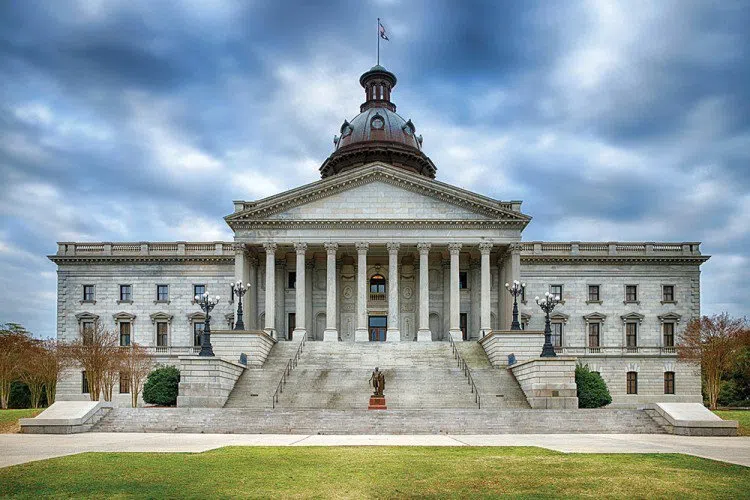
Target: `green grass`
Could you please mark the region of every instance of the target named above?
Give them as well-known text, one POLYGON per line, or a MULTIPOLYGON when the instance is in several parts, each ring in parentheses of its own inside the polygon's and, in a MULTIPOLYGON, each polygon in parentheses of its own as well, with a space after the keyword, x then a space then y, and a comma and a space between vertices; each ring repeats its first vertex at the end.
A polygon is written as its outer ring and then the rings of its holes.
POLYGON ((455 447, 228 447, 199 454, 165 453, 87 453, 0 469, 1 495, 31 498, 43 496, 70 497, 178 497, 211 498, 245 497, 274 498, 302 497, 335 498, 482 497, 509 495, 531 498, 548 497, 636 498, 651 497, 676 498, 746 498, 750 489, 750 468, 678 454, 564 454, 537 448, 455 447))
POLYGON ((18 418, 29 418, 37 415, 44 409, 10 409, 8 410, 0 410, 0 433, 13 433, 18 432, 20 428, 18 422, 18 418))
POLYGON ((743 436, 750 436, 750 411, 746 410, 718 410, 713 412, 725 420, 737 420, 739 423, 738 435, 743 436))

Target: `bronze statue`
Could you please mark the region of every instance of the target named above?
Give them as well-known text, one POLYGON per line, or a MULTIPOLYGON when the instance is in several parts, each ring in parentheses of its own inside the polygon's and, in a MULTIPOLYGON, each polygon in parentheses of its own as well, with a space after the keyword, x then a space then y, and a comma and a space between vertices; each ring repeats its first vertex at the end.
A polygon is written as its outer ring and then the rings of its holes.
POLYGON ((369 381, 374 389, 374 396, 383 397, 384 394, 385 380, 383 372, 379 371, 377 366, 372 373, 371 377, 369 381))

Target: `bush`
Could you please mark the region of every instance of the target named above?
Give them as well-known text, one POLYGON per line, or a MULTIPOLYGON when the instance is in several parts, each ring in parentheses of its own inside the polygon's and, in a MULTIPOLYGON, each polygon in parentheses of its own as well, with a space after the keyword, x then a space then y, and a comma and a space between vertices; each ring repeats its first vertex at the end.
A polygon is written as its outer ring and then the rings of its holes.
POLYGON ((605 382, 599 374, 590 371, 588 367, 579 365, 575 371, 575 378, 577 386, 577 394, 579 401, 579 408, 597 408, 605 406, 611 403, 612 399, 605 382))
POLYGON ((177 401, 178 391, 178 387, 180 376, 179 370, 175 367, 171 366, 164 366, 154 370, 149 374, 146 382, 143 388, 143 398, 146 403, 162 406, 175 406, 177 401))
MULTIPOLYGON (((30 391, 27 385, 20 381, 15 381, 11 383, 11 388, 8 403, 8 408, 13 409, 24 409, 31 408, 31 398, 30 391)), ((43 408, 47 406, 46 394, 43 392, 40 400, 39 407, 43 408)))

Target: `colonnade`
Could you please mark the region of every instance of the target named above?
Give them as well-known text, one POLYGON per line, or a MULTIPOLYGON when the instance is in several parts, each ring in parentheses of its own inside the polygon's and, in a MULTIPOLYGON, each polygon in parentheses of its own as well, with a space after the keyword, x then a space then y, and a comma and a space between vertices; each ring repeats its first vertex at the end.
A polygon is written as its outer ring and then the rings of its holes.
MULTIPOLYGON (((463 250, 477 248, 480 254, 480 298, 479 333, 482 337, 491 331, 490 255, 494 244, 484 241, 476 246, 450 242, 447 246, 450 257, 449 332, 454 341, 461 341, 460 315, 459 253, 463 250)), ((270 335, 276 338, 276 251, 279 245, 274 242, 262 243, 265 254, 265 309, 264 324, 257 326, 250 304, 257 305, 257 288, 251 286, 248 291, 245 324, 265 330, 270 335)), ((388 255, 387 297, 388 297, 386 341, 401 341, 399 320, 399 254, 401 243, 390 242, 385 245, 388 255)), ((306 254, 309 244, 297 241, 293 245, 296 255, 295 324, 293 335, 295 339, 307 334, 307 314, 313 313, 309 309, 310 300, 306 272, 306 254)), ((367 257, 370 246, 368 242, 356 242, 355 246, 357 254, 356 292, 356 318, 355 341, 369 341, 367 301, 368 295, 367 257)), ((327 242, 323 244, 326 254, 326 322, 323 341, 336 341, 340 338, 337 326, 337 284, 336 261, 339 245, 335 242, 327 242)), ((432 341, 432 336, 429 323, 430 308, 429 257, 433 244, 428 242, 416 244, 419 255, 419 298, 417 341, 432 341)), ((252 283, 257 279, 257 259, 248 255, 244 244, 238 244, 236 248, 235 265, 236 279, 252 283)), ((508 246, 508 256, 498 263, 501 285, 520 276, 520 249, 518 244, 512 244, 508 246)), ((501 328, 508 328, 512 302, 508 301, 504 293, 498 293, 502 323, 501 328)))

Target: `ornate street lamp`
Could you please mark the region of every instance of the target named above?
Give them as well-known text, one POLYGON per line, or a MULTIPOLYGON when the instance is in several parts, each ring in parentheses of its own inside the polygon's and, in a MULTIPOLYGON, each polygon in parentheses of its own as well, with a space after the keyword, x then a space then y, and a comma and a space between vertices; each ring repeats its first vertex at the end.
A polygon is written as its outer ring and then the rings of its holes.
POLYGON ((537 303, 546 314, 545 331, 544 329, 545 339, 541 356, 542 357, 555 357, 556 355, 554 348, 551 341, 550 313, 551 313, 560 300, 560 295, 556 296, 546 291, 544 298, 536 297, 534 298, 537 303))
POLYGON ((512 294, 514 298, 512 319, 511 330, 521 330, 520 324, 518 320, 518 314, 517 297, 523 294, 526 284, 522 283, 517 280, 514 280, 511 286, 509 283, 505 283, 506 289, 512 294))
POLYGON ((212 297, 206 292, 202 295, 196 295, 194 298, 196 302, 206 314, 204 330, 201 337, 201 349, 198 356, 214 356, 213 350, 210 340, 210 313, 219 301, 221 297, 217 296, 212 297))
POLYGON ((235 283, 230 284, 233 294, 238 297, 237 320, 235 324, 234 330, 244 330, 245 328, 243 318, 242 300, 242 296, 246 293, 247 289, 240 280, 235 283))

